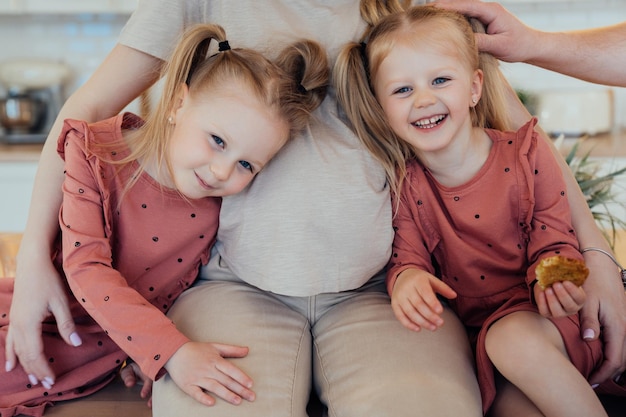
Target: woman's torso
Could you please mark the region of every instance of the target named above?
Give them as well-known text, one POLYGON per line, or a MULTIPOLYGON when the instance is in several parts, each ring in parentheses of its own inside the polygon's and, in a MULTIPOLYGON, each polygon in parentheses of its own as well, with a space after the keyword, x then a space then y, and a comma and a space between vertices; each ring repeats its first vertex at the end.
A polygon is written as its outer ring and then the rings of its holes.
MULTIPOLYGON (((309 129, 286 146, 243 193, 223 200, 217 248, 229 268, 240 278, 263 289, 287 295, 307 296, 325 292, 335 292, 358 287, 383 268, 389 258, 392 238, 390 202, 383 169, 367 152, 340 117, 332 88, 327 98, 315 113, 309 129)), ((166 57, 170 48, 157 46, 163 41, 163 27, 169 27, 169 46, 172 42, 171 34, 184 26, 199 22, 214 22, 224 26, 232 47, 251 47, 274 56, 286 44, 299 38, 312 38, 327 48, 333 62, 340 47, 349 41, 358 40, 365 27, 359 16, 359 1, 228 1, 220 2, 198 1, 172 2, 151 0, 139 5, 154 12, 154 16, 136 14, 125 29, 120 42, 160 57, 166 57), (160 15, 164 25, 152 19, 160 15)))

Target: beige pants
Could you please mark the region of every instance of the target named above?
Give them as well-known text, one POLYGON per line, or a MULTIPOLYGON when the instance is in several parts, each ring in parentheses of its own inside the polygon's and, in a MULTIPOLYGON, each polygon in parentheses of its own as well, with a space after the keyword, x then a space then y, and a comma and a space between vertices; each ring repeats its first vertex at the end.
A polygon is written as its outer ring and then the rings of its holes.
POLYGON ((167 375, 155 384, 153 395, 153 416, 262 417, 304 417, 312 384, 328 411, 329 417, 350 417, 481 416, 480 396, 473 368, 473 360, 464 330, 454 315, 448 309, 444 314, 445 326, 436 332, 424 331, 416 333, 403 328, 393 315, 382 277, 375 278, 358 290, 307 297, 286 297, 262 291, 237 279, 219 263, 219 256, 214 256, 205 272, 211 279, 203 279, 176 301, 169 315, 183 332, 192 339, 248 346, 250 350, 247 357, 233 361, 253 379, 256 400, 235 407, 219 399, 214 407, 203 406, 184 394, 167 375))

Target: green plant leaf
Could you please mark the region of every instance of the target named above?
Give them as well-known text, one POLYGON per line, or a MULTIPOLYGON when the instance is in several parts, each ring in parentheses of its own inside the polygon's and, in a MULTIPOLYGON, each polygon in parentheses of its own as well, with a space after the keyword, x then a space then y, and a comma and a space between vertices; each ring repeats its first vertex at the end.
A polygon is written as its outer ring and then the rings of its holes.
POLYGON ((619 218, 611 213, 610 204, 617 203, 616 195, 613 189, 615 178, 626 174, 626 167, 621 168, 602 175, 598 174, 601 167, 598 161, 590 159, 591 154, 590 150, 578 156, 579 146, 582 140, 578 140, 573 146, 565 158, 565 160, 572 171, 580 188, 584 195, 587 203, 600 229, 612 248, 614 248, 616 236, 616 230, 619 228, 626 228, 626 221, 619 218), (602 207, 602 211, 597 209, 602 207))

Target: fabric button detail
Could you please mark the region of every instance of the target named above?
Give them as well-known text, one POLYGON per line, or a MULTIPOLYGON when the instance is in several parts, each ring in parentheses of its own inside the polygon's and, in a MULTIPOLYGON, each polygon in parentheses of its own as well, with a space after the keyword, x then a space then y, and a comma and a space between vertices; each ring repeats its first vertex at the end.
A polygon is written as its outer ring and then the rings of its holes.
POLYGON ((159 238, 155 236, 153 238, 152 236, 152 241, 154 242, 158 242, 159 240, 159 238))
POLYGON ((160 359, 161 355, 159 354, 158 354, 154 356, 154 360, 158 361, 160 359))

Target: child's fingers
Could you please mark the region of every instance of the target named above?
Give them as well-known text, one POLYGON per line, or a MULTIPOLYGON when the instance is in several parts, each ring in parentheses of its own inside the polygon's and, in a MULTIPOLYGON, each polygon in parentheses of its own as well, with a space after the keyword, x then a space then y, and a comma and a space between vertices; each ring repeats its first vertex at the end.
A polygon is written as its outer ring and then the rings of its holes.
POLYGON ((436 330, 439 326, 443 324, 443 321, 437 312, 433 310, 427 302, 418 294, 412 294, 411 298, 407 298, 404 302, 400 303, 400 307, 408 320, 421 328, 425 328, 431 330, 436 330))
MULTIPOLYGON (((448 299, 456 298, 457 294, 451 287, 439 279, 433 279, 431 282, 432 287, 434 292, 448 299)), ((434 302, 435 300, 441 308, 440 312, 443 310, 439 301, 435 296, 434 302)))
POLYGON ((554 293, 566 315, 574 314, 581 309, 586 299, 586 295, 583 289, 568 281, 561 283, 555 283, 553 286, 554 293))
POLYGON ((400 323, 406 328, 410 330, 415 331, 417 332, 421 330, 421 327, 411 321, 411 319, 405 314, 403 310, 398 307, 393 307, 394 314, 400 323))
POLYGON ((223 377, 218 377, 218 381, 231 392, 249 401, 254 401, 255 397, 255 393, 251 389, 253 384, 251 378, 238 368, 228 361, 225 360, 216 364, 216 369, 222 373, 223 377))
POLYGON ((557 296, 556 289, 559 289, 559 294, 564 295, 564 298, 568 298, 569 296, 562 288, 562 284, 556 282, 553 286, 546 289, 544 291, 548 309, 550 315, 546 317, 565 317, 574 313, 581 308, 574 308, 571 306, 576 304, 570 298, 568 299, 562 299, 557 296))
POLYGON ((193 386, 189 387, 183 388, 186 394, 190 396, 195 400, 200 403, 207 406, 213 406, 215 403, 215 398, 210 395, 206 392, 207 390, 199 386, 193 386))
POLYGON ((126 366, 120 370, 120 376, 123 382, 126 387, 132 387, 137 383, 137 379, 133 368, 131 365, 127 365, 129 366, 126 366))
POLYGON ((140 393, 141 398, 146 399, 144 398, 149 398, 148 405, 148 407, 151 407, 151 403, 152 383, 153 385, 152 380, 145 380, 144 383, 140 393))

